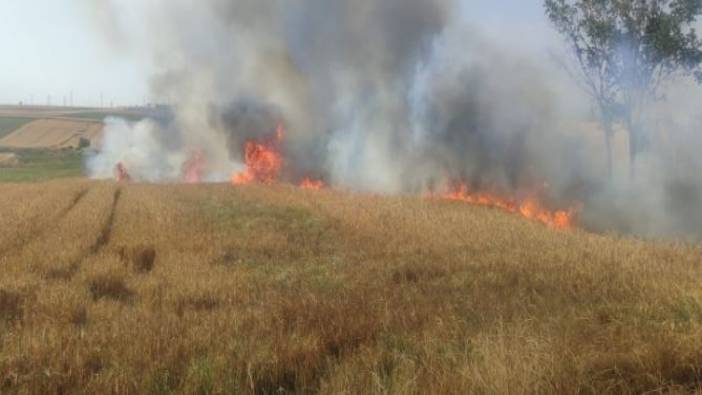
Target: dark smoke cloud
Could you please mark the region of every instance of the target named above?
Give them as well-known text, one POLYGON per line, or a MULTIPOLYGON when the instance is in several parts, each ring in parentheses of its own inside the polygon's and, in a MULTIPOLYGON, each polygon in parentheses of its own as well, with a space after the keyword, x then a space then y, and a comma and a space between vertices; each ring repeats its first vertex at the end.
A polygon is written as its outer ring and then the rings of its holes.
POLYGON ((529 37, 519 36, 506 25, 484 31, 468 23, 466 2, 458 0, 304 0, 293 1, 229 0, 158 0, 133 4, 130 18, 123 18, 115 4, 105 0, 95 3, 99 10, 112 10, 114 20, 106 26, 145 26, 146 32, 136 45, 146 47, 157 72, 151 77, 153 99, 173 104, 175 120, 167 127, 157 124, 130 126, 119 123, 113 126, 111 144, 92 166, 95 176, 110 176, 113 162, 126 160, 136 177, 151 181, 177 179, 179 165, 194 149, 206 153, 209 180, 221 181, 242 167, 242 146, 247 139, 269 137, 279 123, 286 126, 287 137, 283 147, 288 165, 286 176, 292 181, 306 174, 322 177, 337 186, 388 193, 415 192, 444 187, 452 180, 464 179, 477 188, 492 189, 515 195, 538 192, 550 203, 559 206, 582 202, 584 224, 597 230, 615 229, 649 235, 686 233, 699 230, 702 220, 695 207, 700 205, 702 179, 686 176, 686 169, 702 169, 683 132, 699 126, 700 119, 691 119, 692 108, 665 125, 676 137, 651 155, 639 180, 631 182, 619 172, 612 183, 606 179, 601 137, 588 114, 587 101, 545 52, 533 50, 529 37), (146 158, 162 157, 167 165, 154 172, 146 158), (690 163, 675 167, 682 154, 690 163), (131 136, 127 145, 118 136, 131 136))

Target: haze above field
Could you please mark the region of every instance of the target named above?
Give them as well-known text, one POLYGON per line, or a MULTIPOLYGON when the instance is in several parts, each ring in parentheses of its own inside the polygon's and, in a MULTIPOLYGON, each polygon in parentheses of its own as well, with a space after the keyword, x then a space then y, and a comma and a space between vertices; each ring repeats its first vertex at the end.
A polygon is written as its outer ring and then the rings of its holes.
POLYGON ((0 46, 3 51, 3 60, 0 64, 0 103, 13 104, 20 103, 47 104, 49 94, 53 105, 63 105, 64 96, 68 99, 73 90, 73 105, 90 106, 99 106, 102 91, 104 106, 112 102, 116 105, 141 104, 146 96, 149 65, 133 52, 116 53, 96 31, 93 17, 86 6, 87 2, 68 0, 10 0, 0 2, 0 46))
POLYGON ((606 140, 591 101, 579 86, 574 57, 545 14, 542 1, 499 0, 305 0, 300 2, 241 0, 151 0, 57 0, 13 1, 0 3, 0 42, 7 55, 0 66, 0 103, 11 104, 3 124, 5 149, 73 147, 82 140, 107 142, 84 163, 85 176, 111 179, 118 164, 129 170, 132 181, 157 183, 187 180, 182 170, 196 158, 202 158, 201 182, 228 182, 248 166, 247 148, 276 137, 283 169, 276 168, 281 182, 298 183, 308 178, 325 182, 329 187, 387 194, 428 192, 463 184, 518 200, 535 195, 555 209, 580 207, 584 228, 647 235, 688 235, 701 229, 702 217, 696 208, 702 199, 702 161, 698 160, 701 89, 688 78, 667 83, 663 100, 655 100, 645 111, 646 144, 632 140, 622 119, 606 140), (52 105, 38 110, 73 110, 57 106, 116 107, 106 110, 91 109, 90 119, 106 125, 99 140, 93 132, 85 137, 84 119, 63 124, 62 133, 44 133, 55 121, 24 125, 28 108, 16 104, 52 105), (136 122, 143 113, 124 122, 117 119, 145 103, 163 103, 167 117, 136 122))
MULTIPOLYGON (((73 104, 86 106, 142 104, 146 100, 154 99, 149 96, 149 78, 154 73, 147 47, 150 42, 142 25, 146 23, 145 2, 134 0, 115 0, 109 8, 103 0, 33 0, 27 1, 9 0, 0 2, 0 45, 5 55, 0 63, 0 104, 47 104, 50 95, 52 104, 60 105, 73 94, 73 104)), ((508 23, 515 29, 533 37, 535 42, 540 42, 543 34, 550 34, 545 23, 540 2, 525 2, 517 0, 479 1, 464 1, 466 18, 486 29, 508 23)))

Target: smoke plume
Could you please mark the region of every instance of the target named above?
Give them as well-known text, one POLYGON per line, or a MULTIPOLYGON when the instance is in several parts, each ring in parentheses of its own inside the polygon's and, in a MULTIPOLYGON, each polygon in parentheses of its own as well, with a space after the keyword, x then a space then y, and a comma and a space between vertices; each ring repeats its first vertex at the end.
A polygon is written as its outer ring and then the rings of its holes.
MULTIPOLYGON (((94 177, 110 177, 116 163, 123 163, 135 180, 154 182, 177 181, 183 178, 183 165, 196 152, 205 158, 203 181, 226 181, 243 166, 245 141, 269 137, 281 123, 286 129, 284 178, 292 182, 306 176, 321 178, 333 186, 384 193, 424 192, 441 188, 456 180, 464 180, 474 188, 511 194, 537 193, 554 206, 581 204, 583 225, 598 230, 617 230, 649 235, 691 234, 701 228, 702 216, 699 212, 702 179, 689 171, 702 168, 691 147, 701 139, 692 133, 701 122, 673 103, 681 97, 672 96, 666 105, 679 111, 660 108, 662 127, 670 138, 643 159, 641 175, 633 183, 620 170, 610 182, 606 175, 602 138, 583 95, 544 51, 530 51, 529 40, 506 28, 483 29, 469 22, 467 4, 459 0, 307 0, 296 1, 216 0, 190 1, 182 0, 157 0, 133 5, 139 9, 126 17, 115 11, 110 26, 141 26, 145 35, 131 44, 150 55, 155 71, 150 80, 153 99, 172 105, 172 119, 131 124, 116 120, 109 120, 101 152, 88 163, 94 177)), ((106 10, 120 9, 109 1, 103 0, 98 7, 104 20, 106 10)), ((685 96, 690 89, 678 89, 685 96)))

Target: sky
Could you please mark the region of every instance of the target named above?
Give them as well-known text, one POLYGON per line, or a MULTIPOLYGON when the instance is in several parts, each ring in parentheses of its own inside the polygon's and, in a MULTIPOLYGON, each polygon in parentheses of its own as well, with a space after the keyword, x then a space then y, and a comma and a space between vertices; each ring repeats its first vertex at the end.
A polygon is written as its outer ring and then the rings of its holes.
POLYGON ((51 96, 51 104, 59 105, 73 93, 74 105, 98 106, 102 93, 104 105, 141 104, 147 94, 147 63, 128 53, 114 51, 96 30, 87 8, 80 0, 1 0, 0 5, 0 45, 3 55, 0 65, 0 103, 10 104, 23 103, 46 104, 51 96))
MULTIPOLYGON (((94 13, 95 7, 87 7, 86 2, 99 2, 105 0, 1 0, 0 5, 0 46, 4 55, 0 64, 0 103, 7 104, 28 103, 61 105, 72 96, 74 105, 89 106, 129 105, 142 104, 150 99, 148 85, 151 68, 149 57, 138 49, 117 48, 106 39, 103 29, 98 29, 96 24, 103 22, 94 13)), ((488 31, 506 24, 519 31, 521 37, 528 36, 536 39, 545 34, 546 26, 540 0, 464 0, 466 18, 480 28, 488 31)), ((120 10, 137 10, 139 3, 132 0, 112 0, 121 5, 120 10)))

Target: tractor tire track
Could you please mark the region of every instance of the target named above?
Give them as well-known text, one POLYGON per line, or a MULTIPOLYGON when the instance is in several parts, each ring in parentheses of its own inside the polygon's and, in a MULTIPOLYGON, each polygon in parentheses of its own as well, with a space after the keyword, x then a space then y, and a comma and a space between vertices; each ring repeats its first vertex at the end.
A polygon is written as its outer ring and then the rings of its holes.
POLYGON ((77 195, 71 202, 68 207, 61 211, 59 215, 57 215, 53 222, 58 222, 69 214, 82 200, 87 194, 90 189, 86 188, 80 191, 77 195))
POLYGON ((89 255, 94 255, 101 251, 109 242, 112 234, 116 210, 122 193, 122 189, 118 188, 114 194, 109 216, 99 235, 98 239, 96 241, 89 250, 89 255))
POLYGON ((40 239, 51 232, 58 224, 60 222, 80 203, 87 194, 90 188, 82 188, 78 193, 65 208, 60 210, 52 219, 47 222, 46 226, 31 232, 25 236, 20 238, 20 240, 6 247, 2 254, 0 256, 7 256, 21 249, 26 245, 40 239))
POLYGON ((77 256, 73 262, 65 269, 49 275, 50 279, 69 280, 78 272, 85 261, 91 257, 97 255, 109 242, 111 237, 117 206, 120 200, 122 192, 121 188, 119 188, 113 193, 112 202, 110 206, 110 212, 107 219, 101 229, 97 238, 90 246, 77 256))

